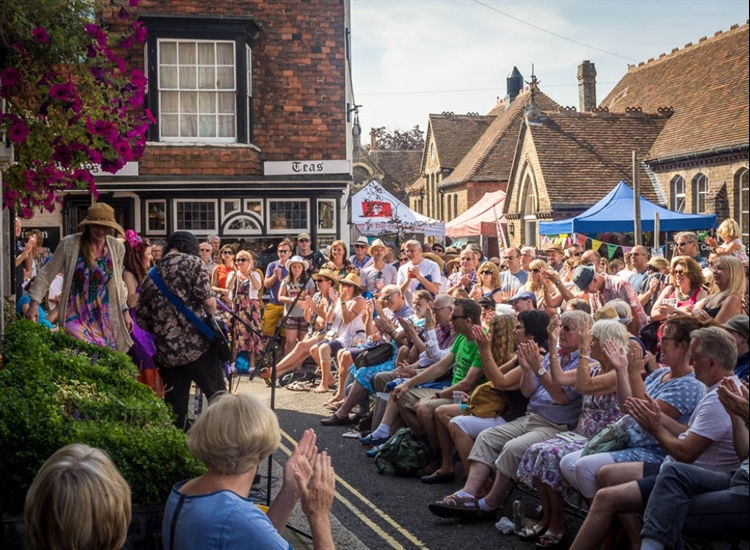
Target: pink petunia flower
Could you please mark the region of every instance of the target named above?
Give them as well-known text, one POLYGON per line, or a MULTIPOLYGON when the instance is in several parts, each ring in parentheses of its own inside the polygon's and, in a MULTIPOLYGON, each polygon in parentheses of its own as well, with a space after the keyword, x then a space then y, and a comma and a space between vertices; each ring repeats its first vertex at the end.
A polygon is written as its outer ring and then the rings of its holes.
POLYGON ((20 79, 20 74, 18 70, 14 67, 10 66, 3 70, 0 74, 0 81, 2 82, 2 86, 7 87, 12 87, 17 85, 20 79))
POLYGON ((51 86, 50 89, 49 94, 52 99, 56 99, 62 101, 69 101, 74 94, 74 90, 72 84, 68 83, 64 84, 59 84, 51 86))
POLYGON ((37 27, 32 30, 32 37, 40 43, 45 43, 49 41, 50 37, 45 29, 41 27, 37 27))
POLYGON ((137 21, 132 24, 134 31, 134 38, 137 42, 142 43, 146 40, 147 34, 147 29, 142 21, 137 21))
POLYGON ((8 128, 8 136, 13 142, 18 143, 25 143, 27 139, 28 135, 28 130, 24 123, 20 121, 17 121, 8 128))

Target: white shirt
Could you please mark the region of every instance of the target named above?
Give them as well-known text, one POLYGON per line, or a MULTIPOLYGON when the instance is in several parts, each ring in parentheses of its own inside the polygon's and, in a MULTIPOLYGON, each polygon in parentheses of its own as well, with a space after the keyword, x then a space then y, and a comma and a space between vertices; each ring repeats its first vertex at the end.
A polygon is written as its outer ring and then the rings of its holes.
MULTIPOLYGON (((705 451, 698 456, 693 465, 712 471, 720 472, 731 471, 737 468, 740 462, 733 444, 731 419, 718 398, 717 389, 720 382, 711 387, 695 408, 688 423, 689 429, 681 434, 678 439, 683 439, 691 432, 711 440, 711 443, 705 451)), ((740 381, 736 376, 731 376, 735 383, 739 388, 740 381)), ((676 461, 672 457, 668 456, 663 463, 676 461)))
POLYGON ((62 274, 58 274, 53 280, 50 285, 48 297, 50 311, 55 309, 60 296, 62 290, 63 278, 62 274))
POLYGON ((377 269, 371 265, 360 270, 361 285, 363 289, 368 291, 375 295, 379 293, 383 286, 391 284, 396 284, 397 276, 397 269, 392 265, 386 263, 382 269, 377 269))
MULTIPOLYGON (((428 281, 437 283, 439 286, 441 283, 441 273, 438 264, 430 260, 423 258, 421 262, 416 265, 420 272, 428 281)), ((411 304, 413 300, 413 293, 417 290, 423 288, 420 282, 416 279, 411 279, 404 292, 404 297, 407 303, 411 304)), ((410 261, 399 267, 397 278, 397 285, 400 287, 404 282, 408 280, 408 269, 414 265, 410 261)))

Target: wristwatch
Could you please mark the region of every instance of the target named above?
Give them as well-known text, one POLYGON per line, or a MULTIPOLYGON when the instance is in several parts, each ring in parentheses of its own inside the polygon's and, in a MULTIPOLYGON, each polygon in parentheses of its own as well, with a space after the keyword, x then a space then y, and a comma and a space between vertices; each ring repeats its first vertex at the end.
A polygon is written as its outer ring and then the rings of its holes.
POLYGON ((536 372, 537 377, 541 377, 547 373, 546 369, 544 367, 540 367, 536 372))

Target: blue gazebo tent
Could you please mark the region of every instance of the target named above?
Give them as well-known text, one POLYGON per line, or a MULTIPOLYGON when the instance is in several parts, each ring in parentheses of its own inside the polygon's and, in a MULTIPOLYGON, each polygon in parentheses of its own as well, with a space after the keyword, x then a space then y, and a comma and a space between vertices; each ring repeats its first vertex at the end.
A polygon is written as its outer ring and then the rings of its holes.
MULTIPOLYGON (((539 223, 539 233, 547 235, 571 234, 575 233, 634 232, 634 224, 633 191, 623 180, 614 189, 592 207, 572 219, 539 223)), ((654 231, 654 215, 658 212, 660 220, 660 231, 667 232, 706 229, 711 229, 716 226, 717 216, 712 214, 684 214, 669 210, 640 197, 641 221, 642 231, 649 232, 654 231)))

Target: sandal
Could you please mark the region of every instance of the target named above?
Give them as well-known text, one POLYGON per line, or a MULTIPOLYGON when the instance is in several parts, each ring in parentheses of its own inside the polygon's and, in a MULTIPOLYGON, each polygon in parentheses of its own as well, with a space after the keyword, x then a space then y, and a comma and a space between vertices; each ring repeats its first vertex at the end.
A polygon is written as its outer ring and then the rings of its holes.
POLYGON ((566 534, 565 529, 560 533, 555 533, 551 531, 547 531, 546 533, 541 536, 536 544, 536 548, 550 548, 558 546, 562 541, 566 534))
POLYGON ((538 523, 530 527, 524 526, 518 534, 521 541, 533 541, 537 539, 547 531, 547 527, 538 523))
POLYGON ((429 505, 429 510, 434 514, 440 517, 445 518, 473 519, 487 517, 494 517, 496 513, 497 509, 490 511, 485 511, 480 508, 477 499, 473 497, 462 497, 455 493, 444 498, 444 499, 429 505))
POLYGON ((341 407, 345 401, 341 400, 343 401, 339 401, 327 402, 323 404, 323 407, 328 410, 334 412, 338 411, 341 407))
POLYGON ((311 389, 309 385, 303 382, 297 381, 295 382, 291 382, 293 383, 287 385, 286 388, 287 389, 291 391, 310 391, 311 389))

